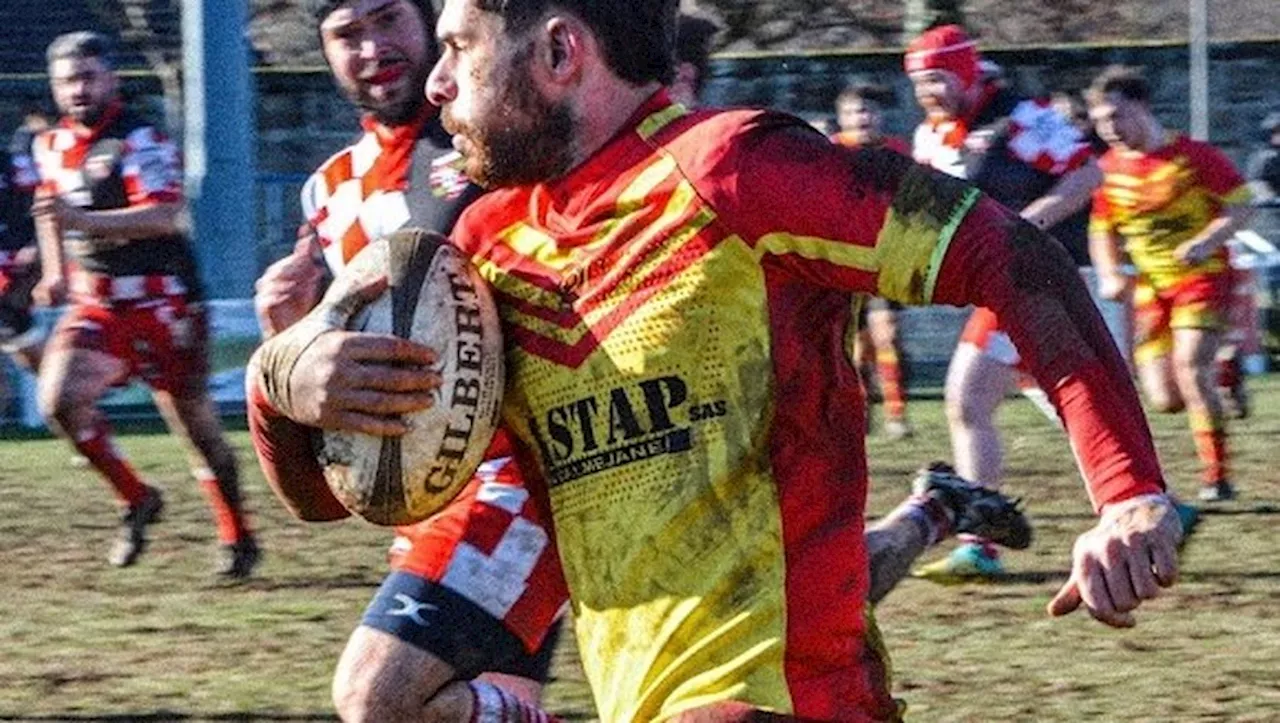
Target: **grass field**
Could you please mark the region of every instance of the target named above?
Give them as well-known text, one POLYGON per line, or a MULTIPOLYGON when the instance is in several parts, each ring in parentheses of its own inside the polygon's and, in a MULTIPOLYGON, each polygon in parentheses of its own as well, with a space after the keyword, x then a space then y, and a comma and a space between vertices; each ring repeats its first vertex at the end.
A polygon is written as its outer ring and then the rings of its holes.
MULTIPOLYGON (((269 495, 252 461, 244 432, 232 435, 244 459, 249 497, 267 554, 253 581, 226 587, 210 582, 213 530, 197 488, 187 476, 175 441, 159 433, 124 436, 121 445, 169 496, 165 520, 154 528, 151 548, 135 568, 112 570, 103 561, 115 521, 105 487, 90 472, 70 467, 65 446, 53 440, 0 440, 0 720, 118 720, 304 721, 332 719, 328 685, 335 659, 384 570, 386 532, 357 522, 310 526, 290 520, 269 495)), ((1255 415, 1233 426, 1240 500, 1212 510, 1185 552, 1182 582, 1141 613, 1137 629, 1111 632, 1082 615, 1050 621, 1042 609, 1066 574, 1070 544, 1092 519, 1062 435, 1021 399, 1005 406, 1001 419, 1009 452, 1009 491, 1026 497, 1039 537, 1031 550, 1007 556, 1011 579, 1005 584, 943 588, 908 579, 878 612, 895 664, 897 693, 908 701, 911 721, 1280 721, 1280 376, 1253 380, 1255 415)), ((871 441, 872 513, 884 513, 900 498, 912 470, 926 460, 948 456, 940 401, 912 403, 918 437, 906 442, 871 441)), ((1152 418, 1163 461, 1175 488, 1193 495, 1197 465, 1182 416, 1152 418)), ((591 719, 593 710, 570 641, 560 649, 547 707, 573 720, 591 719)))

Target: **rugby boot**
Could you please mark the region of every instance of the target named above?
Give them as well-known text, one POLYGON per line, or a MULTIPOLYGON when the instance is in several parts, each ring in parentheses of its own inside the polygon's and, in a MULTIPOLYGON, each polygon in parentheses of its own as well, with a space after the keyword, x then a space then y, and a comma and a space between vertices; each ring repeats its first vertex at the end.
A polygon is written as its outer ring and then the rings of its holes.
POLYGON ((1219 480, 1213 483, 1207 484, 1201 487, 1198 493, 1198 499, 1205 502, 1222 502, 1234 499, 1237 496, 1233 486, 1228 480, 1219 480))
POLYGON ((123 513, 117 537, 110 550, 108 560, 111 565, 118 567, 132 566, 147 544, 146 527, 157 520, 164 506, 162 494, 158 488, 147 486, 146 496, 136 504, 128 507, 123 513))
POLYGON ((942 462, 934 462, 918 473, 912 484, 913 493, 931 497, 940 501, 953 512, 953 533, 975 536, 1012 549, 1025 549, 1030 546, 1033 534, 1030 523, 1021 510, 1021 500, 1008 498, 999 491, 986 488, 958 476, 952 466, 942 462))
POLYGON ((214 572, 218 577, 230 579, 242 579, 248 577, 260 558, 260 550, 253 535, 249 535, 234 543, 220 545, 216 554, 214 572))
POLYGON ((1004 568, 992 546, 978 543, 965 543, 956 548, 945 558, 922 566, 912 571, 914 577, 945 585, 976 581, 999 579, 1005 575, 1004 568))

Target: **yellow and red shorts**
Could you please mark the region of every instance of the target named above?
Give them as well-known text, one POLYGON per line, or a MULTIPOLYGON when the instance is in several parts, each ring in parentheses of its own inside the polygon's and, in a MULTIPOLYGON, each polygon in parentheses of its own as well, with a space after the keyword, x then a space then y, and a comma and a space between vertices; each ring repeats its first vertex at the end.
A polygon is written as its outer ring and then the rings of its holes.
POLYGON ((1156 288, 1145 276, 1139 275, 1134 291, 1135 361, 1140 364, 1169 355, 1173 350, 1173 329, 1199 329, 1218 331, 1226 329, 1231 301, 1233 273, 1228 271, 1189 273, 1165 288, 1156 288))

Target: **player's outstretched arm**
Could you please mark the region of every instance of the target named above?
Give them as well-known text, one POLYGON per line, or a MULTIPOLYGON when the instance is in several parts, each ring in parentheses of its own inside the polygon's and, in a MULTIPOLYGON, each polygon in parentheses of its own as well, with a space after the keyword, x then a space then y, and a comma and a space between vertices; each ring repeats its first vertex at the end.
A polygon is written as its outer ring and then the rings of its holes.
POLYGON ((1122 628, 1135 623, 1130 612, 1176 578, 1176 549, 1183 533, 1165 487, 1147 423, 1126 365, 1064 248, 990 199, 982 199, 964 219, 948 248, 938 274, 934 302, 954 304, 972 303, 991 308, 1064 421, 1095 506, 1103 516, 1096 527, 1081 537, 1074 549, 1071 577, 1051 608, 1057 614, 1067 613, 1082 603, 1097 620, 1122 628))

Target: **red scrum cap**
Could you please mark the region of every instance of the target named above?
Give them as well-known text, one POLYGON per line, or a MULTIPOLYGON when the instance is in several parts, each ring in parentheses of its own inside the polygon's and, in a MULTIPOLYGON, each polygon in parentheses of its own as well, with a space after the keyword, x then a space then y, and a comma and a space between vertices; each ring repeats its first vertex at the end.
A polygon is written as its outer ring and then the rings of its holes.
POLYGON ((979 58, 975 43, 959 25, 945 25, 926 31, 909 44, 904 60, 904 66, 907 73, 931 69, 945 70, 957 76, 965 88, 971 87, 979 77, 979 58))

